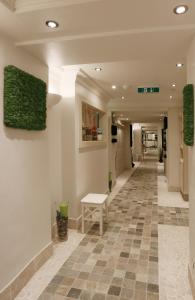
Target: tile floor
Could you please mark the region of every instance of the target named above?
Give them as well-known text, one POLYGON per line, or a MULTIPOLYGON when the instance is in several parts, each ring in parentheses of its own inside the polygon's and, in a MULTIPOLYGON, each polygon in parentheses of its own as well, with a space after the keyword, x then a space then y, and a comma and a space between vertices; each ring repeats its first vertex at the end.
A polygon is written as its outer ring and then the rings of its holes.
POLYGON ((45 266, 45 273, 40 270, 40 282, 45 281, 43 285, 31 281, 31 287, 27 287, 18 295, 17 300, 63 300, 68 299, 99 300, 103 299, 108 300, 158 300, 160 288, 160 300, 192 300, 186 274, 188 255, 187 233, 188 229, 188 209, 180 206, 168 207, 164 205, 158 206, 158 197, 157 188, 160 189, 159 180, 157 185, 157 179, 158 171, 156 157, 148 154, 144 162, 140 164, 131 177, 117 193, 109 206, 109 221, 105 229, 104 235, 100 238, 98 228, 95 224, 85 236, 75 232, 75 239, 68 251, 62 244, 60 253, 56 262, 51 257, 50 266, 45 266), (52 261, 55 276, 47 275, 47 269, 52 270, 52 261), (175 279, 173 274, 177 274, 177 284, 175 279), (177 285, 179 285, 181 289, 177 291, 177 285), (33 293, 33 288, 38 291, 33 293))
POLYGON ((140 300, 159 299, 158 272, 158 216, 157 193, 157 168, 153 157, 148 157, 136 170, 131 178, 124 186, 110 204, 109 211, 109 221, 102 238, 98 234, 98 228, 95 224, 84 238, 47 287, 38 300, 55 299, 85 299, 102 300, 100 299, 116 300, 120 299, 126 300, 131 299, 140 300))

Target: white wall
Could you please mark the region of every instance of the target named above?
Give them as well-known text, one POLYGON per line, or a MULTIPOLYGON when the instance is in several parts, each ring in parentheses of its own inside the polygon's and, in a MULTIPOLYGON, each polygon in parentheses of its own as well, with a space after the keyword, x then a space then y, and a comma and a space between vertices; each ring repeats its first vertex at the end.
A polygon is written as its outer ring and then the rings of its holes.
POLYGON ((18 48, 14 47, 11 43, 0 38, 0 142, 1 147, 0 156, 0 199, 1 203, 0 216, 0 238, 1 242, 0 253, 0 291, 20 270, 51 241, 50 226, 50 206, 49 183, 49 173, 48 136, 47 131, 33 132, 22 130, 6 128, 3 125, 3 70, 6 65, 12 64, 46 81, 47 81, 47 68, 38 61, 18 48))
POLYGON ((168 185, 168 189, 171 191, 179 191, 180 189, 180 175, 179 177, 180 171, 180 149, 179 130, 180 126, 179 121, 179 109, 175 108, 170 108, 168 111, 168 119, 167 150, 167 169, 168 185))
MULTIPOLYGON (((190 231, 190 268, 194 285, 195 285, 195 269, 193 268, 193 264, 195 261, 195 220, 194 216, 195 214, 195 187, 194 183, 195 173, 195 146, 191 147, 189 147, 189 178, 189 203, 190 207, 189 209, 190 231)), ((190 47, 187 59, 187 82, 190 84, 194 84, 195 87, 195 38, 194 38, 190 47)))
POLYGON ((113 143, 111 142, 112 138, 111 131, 111 115, 109 116, 108 129, 108 137, 109 143, 108 141, 109 148, 108 152, 109 164, 109 169, 112 173, 112 185, 114 185, 116 181, 116 178, 124 171, 131 168, 132 158, 130 146, 130 132, 129 125, 122 126, 118 127, 117 134, 117 143, 113 143))
POLYGON ((140 160, 140 159, 142 155, 142 137, 141 128, 141 124, 137 123, 133 123, 133 160, 136 161, 140 160))
POLYGON ((79 216, 81 212, 80 207, 80 199, 88 193, 106 193, 108 190, 108 139, 107 141, 108 131, 107 102, 99 96, 98 96, 91 90, 84 87, 78 83, 76 83, 76 147, 76 183, 77 187, 76 192, 76 199, 78 206, 77 216, 79 216), (79 134, 80 130, 81 122, 79 121, 81 112, 81 101, 84 101, 100 110, 105 112, 105 126, 103 134, 106 141, 106 145, 102 146, 98 146, 93 148, 89 148, 79 149, 79 134))
POLYGON ((51 202, 52 210, 52 224, 55 224, 56 209, 59 209, 59 204, 61 201, 65 201, 69 203, 69 217, 76 218, 78 214, 78 206, 75 200, 76 198, 76 155, 75 121, 75 114, 76 110, 75 105, 75 82, 77 74, 77 69, 67 69, 66 71, 56 68, 49 69, 49 88, 50 92, 59 94, 62 97, 60 103, 52 107, 49 116, 49 124, 51 128, 49 132, 50 149, 50 179, 52 191, 52 198, 51 202))
POLYGON ((129 125, 126 125, 126 126, 118 128, 117 136, 116 153, 116 175, 117 177, 125 170, 129 168, 131 168, 131 161, 130 142, 130 136, 129 125))
POLYGON ((62 115, 61 111, 63 106, 62 102, 48 109, 48 118, 47 125, 49 136, 49 159, 50 181, 50 186, 51 212, 51 225, 55 224, 56 220, 56 210, 58 209, 59 203, 63 200, 63 196, 62 181, 63 183, 62 174, 62 159, 61 161, 62 153, 62 149, 61 126, 62 120, 61 115, 62 115))
MULTIPOLYGON (((50 70, 50 91, 62 95, 61 103, 52 108, 51 121, 51 127, 53 123, 53 128, 50 132, 50 139, 51 143, 55 140, 55 145, 51 146, 51 154, 50 158, 51 172, 51 180, 53 189, 52 208, 53 214, 52 223, 55 223, 55 211, 59 204, 63 200, 69 202, 69 218, 76 219, 81 215, 80 200, 83 196, 90 192, 105 193, 108 189, 108 165, 107 144, 103 147, 88 148, 84 149, 79 149, 80 115, 80 99, 84 98, 86 102, 102 110, 107 110, 107 103, 90 90, 76 83, 78 69, 68 67, 63 70, 55 69, 50 70), (53 158, 53 153, 56 157, 53 158)), ((107 131, 107 116, 105 130, 107 131)))
POLYGON ((160 150, 162 147, 162 133, 163 125, 159 124, 157 128, 158 140, 158 149, 160 150))

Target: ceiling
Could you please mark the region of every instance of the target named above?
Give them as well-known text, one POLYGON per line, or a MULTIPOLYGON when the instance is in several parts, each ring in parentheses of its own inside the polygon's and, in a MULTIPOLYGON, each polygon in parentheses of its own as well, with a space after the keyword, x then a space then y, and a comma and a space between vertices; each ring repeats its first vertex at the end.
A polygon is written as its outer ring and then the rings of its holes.
POLYGON ((1 21, 0 32, 14 40, 16 46, 27 50, 50 67, 53 66, 78 65, 101 86, 110 96, 109 108, 116 111, 149 112, 148 118, 153 119, 152 111, 158 112, 158 116, 170 107, 180 106, 182 101, 182 89, 186 82, 186 54, 191 40, 195 33, 195 1, 191 0, 182 1, 182 4, 187 4, 190 10, 184 15, 173 15, 173 8, 181 2, 177 0, 152 0, 148 1, 138 0, 42 0, 0 0, 0 17, 1 21), (160 86, 160 94, 138 95, 137 86, 160 86), (57 21, 60 25, 57 29, 52 30, 45 26, 45 22, 50 19, 57 21), (184 68, 178 70, 175 65, 179 61, 184 62, 184 68), (98 73, 93 69, 99 65, 103 70, 98 73), (112 83, 118 86, 114 92, 111 88, 112 83), (172 83, 176 83, 176 89, 171 87, 172 83), (174 96, 171 100, 170 95, 174 96), (125 100, 120 99, 124 96, 125 100))

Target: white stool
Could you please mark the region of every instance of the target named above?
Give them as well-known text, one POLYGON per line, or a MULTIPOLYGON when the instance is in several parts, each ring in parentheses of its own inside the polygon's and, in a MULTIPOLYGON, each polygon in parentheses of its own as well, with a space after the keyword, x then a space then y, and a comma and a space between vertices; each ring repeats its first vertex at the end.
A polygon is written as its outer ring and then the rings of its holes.
POLYGON ((91 193, 87 195, 81 200, 82 210, 82 233, 84 233, 84 222, 87 221, 93 221, 92 216, 95 212, 99 211, 99 220, 96 220, 100 222, 100 235, 103 235, 103 210, 105 207, 106 217, 106 221, 108 217, 108 207, 107 203, 108 195, 106 194, 97 194, 91 193))

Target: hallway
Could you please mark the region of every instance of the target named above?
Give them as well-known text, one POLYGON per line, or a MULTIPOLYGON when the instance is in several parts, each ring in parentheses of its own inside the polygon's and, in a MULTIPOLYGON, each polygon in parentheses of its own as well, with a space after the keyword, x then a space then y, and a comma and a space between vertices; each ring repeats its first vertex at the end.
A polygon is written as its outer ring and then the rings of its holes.
POLYGON ((195 71, 195 1, 186 0, 183 4, 173 0, 156 1, 104 0, 0 0, 0 103, 1 107, 0 138, 1 149, 0 162, 0 209, 0 300, 60 300, 64 299, 109 300, 190 300, 195 299, 195 142, 194 120, 195 104, 194 97, 195 71), (82 214, 81 200, 89 194, 108 194, 109 220, 104 225, 104 236, 99 236, 99 227, 95 225, 83 235, 80 229, 82 214), (65 235, 68 227, 68 241, 65 235), (57 232, 62 239, 59 243, 57 232))
MULTIPOLYGON (((188 209, 175 208, 158 206, 157 185, 157 158, 152 154, 147 156, 110 204, 109 211, 109 223, 102 238, 98 236, 98 229, 95 225, 84 238, 76 249, 64 264, 40 297, 39 300, 54 299, 58 300, 67 299, 92 299, 96 300, 107 299, 116 299, 155 300, 159 299, 159 275, 159 268, 158 264, 159 258, 159 252, 163 256, 162 250, 158 251, 158 223, 162 234, 164 225, 184 226, 188 226, 188 209)), ((162 295, 160 295, 160 299, 164 300, 167 299, 191 299, 189 290, 184 291, 190 295, 185 294, 180 298, 176 298, 172 295, 166 298, 166 290, 162 287, 162 295)), ((163 250, 166 250, 166 234, 163 241, 165 245, 163 250)), ((161 277, 162 285, 164 280, 162 272, 161 277)), ((166 263, 166 257, 163 262, 166 263)), ((185 273, 183 268, 182 273, 185 273)))

